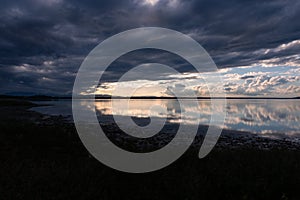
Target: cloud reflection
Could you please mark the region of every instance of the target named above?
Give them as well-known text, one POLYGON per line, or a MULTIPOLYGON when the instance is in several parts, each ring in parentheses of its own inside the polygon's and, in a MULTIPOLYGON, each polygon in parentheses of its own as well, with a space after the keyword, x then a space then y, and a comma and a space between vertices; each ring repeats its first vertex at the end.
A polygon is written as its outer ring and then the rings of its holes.
MULTIPOLYGON (((299 136, 300 132, 300 107, 299 100, 228 100, 227 107, 227 118, 225 122, 224 128, 235 130, 246 131, 272 136, 274 134, 280 134, 284 136, 299 136)), ((139 118, 142 120, 149 117, 168 118, 168 123, 183 123, 187 125, 197 125, 198 121, 204 125, 208 125, 212 112, 210 100, 199 100, 198 107, 189 106, 188 102, 181 108, 185 113, 184 117, 180 119, 180 108, 178 102, 175 100, 165 100, 161 99, 151 100, 141 100, 135 99, 130 101, 129 110, 122 110, 122 105, 112 113, 112 108, 111 101, 107 100, 97 100, 95 104, 96 109, 100 115, 104 116, 109 115, 117 115, 125 117, 134 117, 139 118), (156 105, 166 109, 167 113, 162 113, 157 110, 149 110, 149 108, 156 105), (198 113, 200 113, 200 119, 197 121, 198 113)), ((121 99, 114 103, 123 105, 124 101, 121 99)), ((222 110, 221 104, 217 106, 216 110, 222 110)))

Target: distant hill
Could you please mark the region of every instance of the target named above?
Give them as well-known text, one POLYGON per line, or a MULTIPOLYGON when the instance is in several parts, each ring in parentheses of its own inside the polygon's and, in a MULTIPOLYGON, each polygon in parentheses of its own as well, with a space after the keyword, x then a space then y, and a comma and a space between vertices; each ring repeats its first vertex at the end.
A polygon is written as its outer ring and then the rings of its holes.
POLYGON ((70 99, 73 97, 65 97, 53 96, 41 95, 25 96, 21 96, 17 95, 19 96, 9 95, 0 95, 0 99, 16 99, 23 100, 21 99, 26 100, 47 100, 64 99, 70 99))
MULTIPOLYGON (((72 97, 70 96, 52 96, 42 95, 24 96, 4 95, 0 95, 0 99, 15 99, 34 100, 40 100, 38 101, 47 100, 51 100, 68 99, 72 99, 72 97)), ((144 96, 126 97, 118 96, 112 98, 117 99, 193 99, 189 97, 164 97, 148 96, 144 96)), ((226 97, 226 99, 300 99, 300 97, 286 97, 288 98, 282 97, 234 97, 226 97)), ((106 95, 97 95, 96 94, 95 99, 110 99, 113 97, 106 95)), ((92 98, 92 96, 79 96, 78 99, 88 99, 92 98)), ((197 97, 197 99, 211 99, 211 97, 197 97)), ((215 97, 212 99, 224 99, 224 97, 215 97)))
POLYGON ((15 96, 19 97, 32 96, 36 95, 36 93, 30 92, 10 92, 3 94, 6 96, 14 96, 15 98, 15 96))

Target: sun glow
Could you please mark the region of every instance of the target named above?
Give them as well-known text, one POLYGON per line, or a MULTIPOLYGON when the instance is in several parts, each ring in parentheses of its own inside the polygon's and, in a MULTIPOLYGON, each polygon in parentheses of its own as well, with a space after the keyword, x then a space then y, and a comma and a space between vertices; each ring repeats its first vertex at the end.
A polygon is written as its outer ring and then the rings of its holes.
POLYGON ((160 0, 144 0, 143 4, 145 5, 149 5, 153 6, 157 4, 159 1, 160 0))

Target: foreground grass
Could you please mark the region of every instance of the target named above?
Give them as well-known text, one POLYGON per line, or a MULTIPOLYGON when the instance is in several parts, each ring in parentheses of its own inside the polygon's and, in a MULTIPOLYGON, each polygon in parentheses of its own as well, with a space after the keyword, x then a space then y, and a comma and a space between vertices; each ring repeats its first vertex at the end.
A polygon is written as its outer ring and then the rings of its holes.
POLYGON ((89 155, 78 138, 73 125, 62 124, 58 125, 36 125, 30 122, 10 121, 0 121, 1 132, 0 137, 0 199, 7 199, 131 199, 245 199, 300 199, 300 152, 294 151, 264 151, 251 149, 245 150, 215 150, 205 158, 200 160, 197 156, 198 149, 191 149, 173 164, 159 171, 143 174, 130 174, 118 172, 103 165, 89 155))

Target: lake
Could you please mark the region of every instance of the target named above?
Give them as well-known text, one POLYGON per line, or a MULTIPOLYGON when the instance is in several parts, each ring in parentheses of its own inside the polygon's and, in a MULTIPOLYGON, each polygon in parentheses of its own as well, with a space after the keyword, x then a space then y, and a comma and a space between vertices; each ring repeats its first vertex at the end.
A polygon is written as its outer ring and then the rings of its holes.
MULTIPOLYGON (((272 138, 281 137, 300 139, 300 100, 288 99, 233 99, 227 100, 226 111, 226 119, 223 128, 239 131, 244 131, 253 133, 272 138)), ((135 122, 141 126, 147 125, 151 121, 150 118, 166 119, 166 123, 182 123, 188 125, 197 125, 196 117, 200 116, 199 120, 201 125, 208 125, 211 114, 211 105, 210 100, 198 100, 198 105, 186 103, 181 107, 176 99, 136 99, 130 100, 129 109, 126 109, 126 100, 119 99, 114 102, 114 109, 112 109, 112 100, 95 100, 95 107, 99 121, 103 123, 107 123, 112 121, 112 114, 119 117, 119 119, 131 117, 135 122), (183 118, 180 114, 182 108, 185 112, 183 118), (163 108, 166 112, 161 112, 163 108)), ((33 102, 40 104, 47 104, 48 106, 33 107, 31 110, 50 115, 62 115, 68 117, 72 120, 72 105, 71 100, 60 100, 56 101, 51 101, 33 102)), ((91 106, 91 100, 80 100, 82 105, 91 106)))

